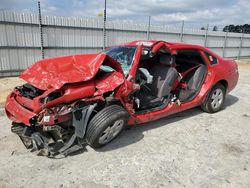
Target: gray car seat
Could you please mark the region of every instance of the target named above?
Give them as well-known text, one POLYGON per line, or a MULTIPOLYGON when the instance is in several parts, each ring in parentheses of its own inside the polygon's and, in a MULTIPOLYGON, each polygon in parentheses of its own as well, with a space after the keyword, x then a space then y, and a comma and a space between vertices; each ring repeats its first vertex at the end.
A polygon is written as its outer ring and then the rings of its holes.
POLYGON ((186 101, 190 99, 195 96, 198 92, 199 91, 204 79, 206 72, 206 66, 201 64, 198 68, 192 71, 186 76, 182 79, 186 82, 187 86, 187 88, 186 89, 182 89, 179 94, 179 98, 181 102, 186 101))
POLYGON ((157 106, 161 104, 162 103, 162 99, 167 97, 169 96, 174 82, 178 77, 178 75, 179 75, 177 71, 173 66, 175 63, 175 57, 170 55, 171 54, 161 54, 159 59, 160 63, 155 64, 151 70, 149 70, 150 73, 153 77, 153 82, 150 84, 145 85, 148 89, 149 90, 145 89, 145 92, 141 93, 140 99, 141 101, 142 107, 157 106))

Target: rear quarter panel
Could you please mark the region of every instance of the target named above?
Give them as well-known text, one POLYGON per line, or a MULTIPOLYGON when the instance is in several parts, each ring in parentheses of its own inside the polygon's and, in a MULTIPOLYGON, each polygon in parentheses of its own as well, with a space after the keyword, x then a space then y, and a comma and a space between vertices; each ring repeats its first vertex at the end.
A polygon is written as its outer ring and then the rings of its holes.
POLYGON ((218 59, 218 63, 217 65, 213 65, 213 67, 215 75, 215 83, 219 82, 221 80, 225 80, 228 84, 227 89, 227 93, 228 93, 233 90, 236 86, 238 81, 239 76, 237 63, 232 59, 228 59, 220 58, 218 59))

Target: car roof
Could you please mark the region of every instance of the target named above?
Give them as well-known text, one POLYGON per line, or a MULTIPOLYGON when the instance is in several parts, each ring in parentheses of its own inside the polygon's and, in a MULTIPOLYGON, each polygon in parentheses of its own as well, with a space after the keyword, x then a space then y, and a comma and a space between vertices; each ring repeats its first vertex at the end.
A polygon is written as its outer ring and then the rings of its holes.
POLYGON ((200 45, 193 44, 177 43, 173 42, 169 42, 158 40, 137 40, 125 43, 116 46, 136 46, 140 44, 142 44, 147 47, 150 47, 156 44, 157 43, 161 42, 165 42, 166 44, 170 49, 171 50, 183 50, 188 49, 203 50, 207 51, 218 58, 220 57, 220 56, 209 49, 200 45))
POLYGON ((136 40, 134 41, 133 41, 125 43, 118 45, 119 46, 136 46, 140 44, 144 44, 142 45, 150 47, 151 46, 152 46, 157 43, 160 42, 165 42, 172 50, 177 49, 199 49, 204 50, 205 48, 203 46, 191 44, 178 43, 162 41, 158 40, 136 40))

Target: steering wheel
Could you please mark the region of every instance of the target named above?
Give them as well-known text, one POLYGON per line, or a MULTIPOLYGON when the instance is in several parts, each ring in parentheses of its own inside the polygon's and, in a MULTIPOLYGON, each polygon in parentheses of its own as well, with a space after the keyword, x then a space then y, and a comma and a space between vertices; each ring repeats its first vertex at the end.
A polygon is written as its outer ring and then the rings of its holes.
POLYGON ((140 86, 142 86, 142 85, 146 87, 148 90, 149 88, 144 85, 147 84, 151 84, 153 81, 153 77, 149 72, 147 69, 143 68, 139 68, 138 71, 139 69, 138 74, 138 78, 140 86))

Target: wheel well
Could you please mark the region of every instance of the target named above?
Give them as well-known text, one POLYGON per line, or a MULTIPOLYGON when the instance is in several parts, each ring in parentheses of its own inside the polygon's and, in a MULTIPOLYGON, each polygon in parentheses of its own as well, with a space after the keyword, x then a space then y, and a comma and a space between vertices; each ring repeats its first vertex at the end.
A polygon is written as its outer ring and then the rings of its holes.
POLYGON ((95 108, 95 113, 91 113, 94 114, 95 114, 100 111, 106 107, 111 105, 115 105, 115 104, 123 107, 123 106, 120 101, 116 100, 117 101, 108 102, 108 103, 105 101, 99 101, 97 102, 97 106, 95 108))
POLYGON ((225 88, 227 91, 228 86, 228 82, 225 80, 220 80, 218 83, 222 84, 225 88))

